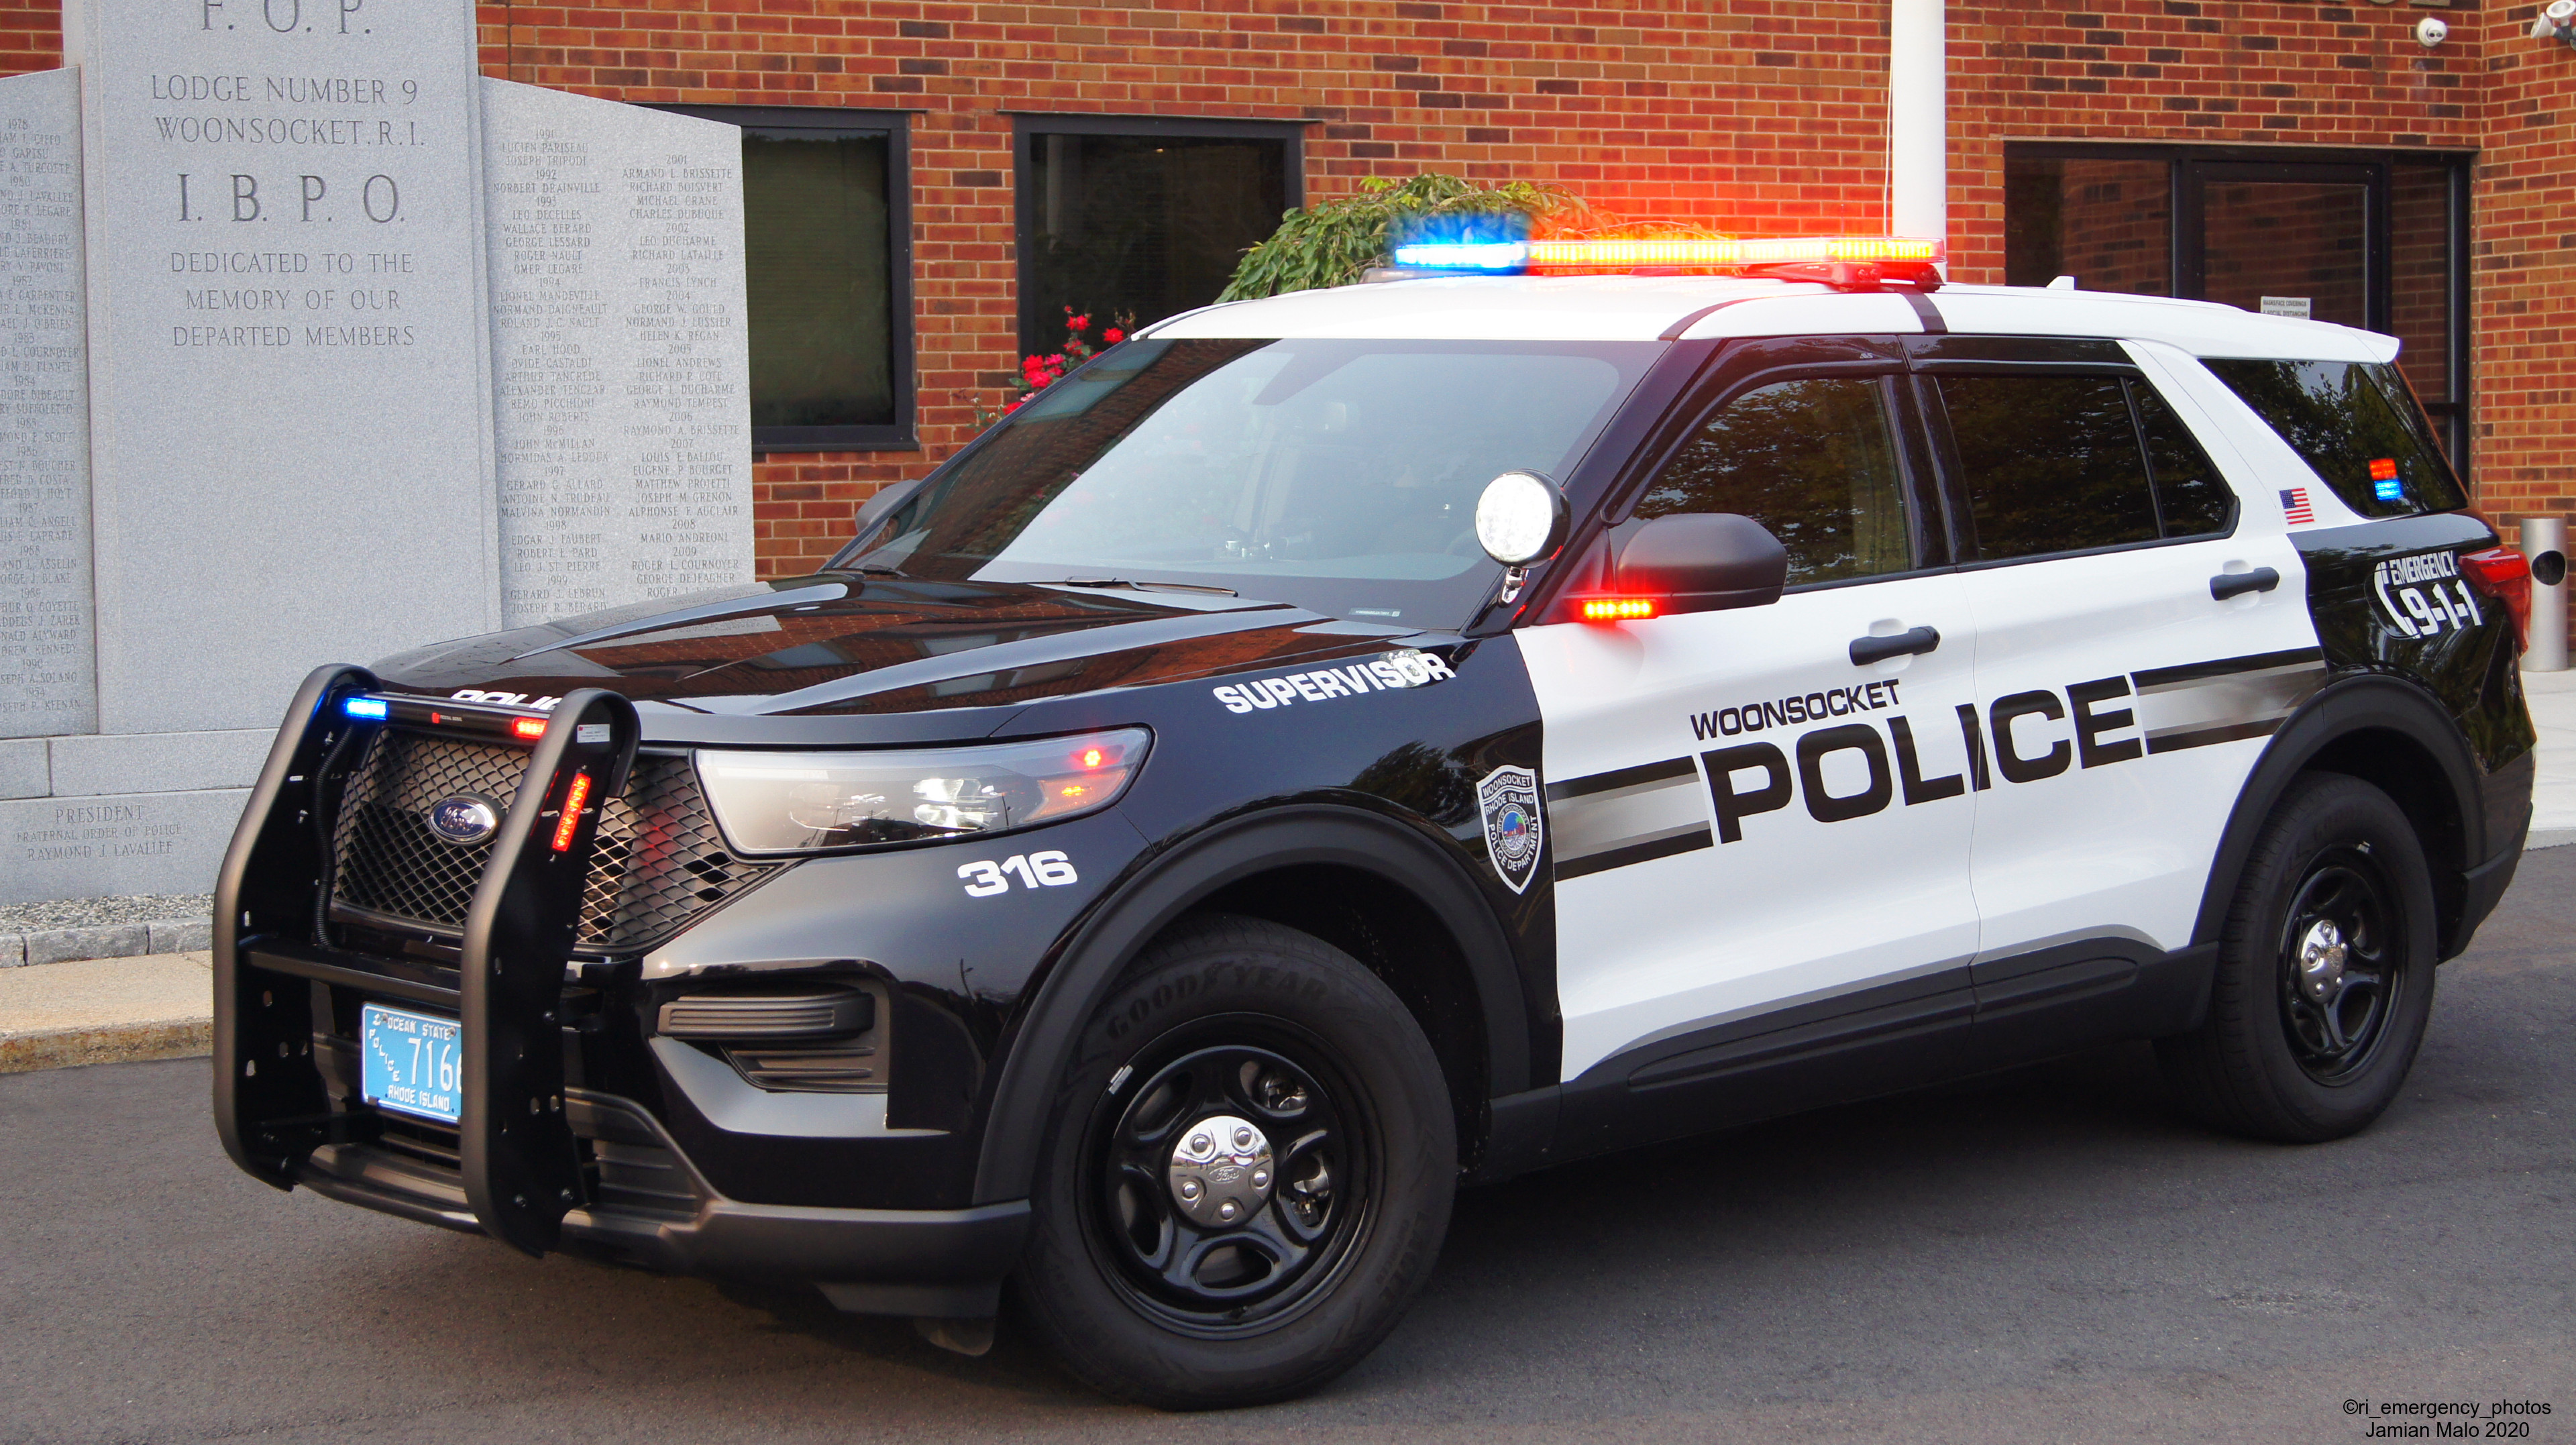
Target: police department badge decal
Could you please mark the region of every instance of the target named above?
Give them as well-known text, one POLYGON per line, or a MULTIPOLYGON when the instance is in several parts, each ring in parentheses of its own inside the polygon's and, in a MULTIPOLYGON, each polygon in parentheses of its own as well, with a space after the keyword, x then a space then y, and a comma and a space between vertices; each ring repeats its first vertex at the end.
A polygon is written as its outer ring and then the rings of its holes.
POLYGON ((1537 775, 1518 766, 1503 766, 1489 774, 1478 784, 1478 796, 1489 856, 1498 875, 1516 894, 1524 891, 1533 876, 1542 850, 1543 830, 1537 775))

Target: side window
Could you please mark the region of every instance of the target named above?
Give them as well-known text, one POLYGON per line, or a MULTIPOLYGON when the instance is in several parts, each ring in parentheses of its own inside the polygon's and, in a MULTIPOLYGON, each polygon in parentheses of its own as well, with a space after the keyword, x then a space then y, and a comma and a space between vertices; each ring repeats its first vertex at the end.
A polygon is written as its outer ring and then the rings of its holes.
MULTIPOLYGON (((754 453, 910 446, 915 429, 907 117, 899 111, 675 105, 661 108, 741 128, 744 263, 750 418, 754 453)), ((682 182, 678 204, 686 206, 688 183, 682 182)))
POLYGON ((2368 518, 2460 509, 2468 504, 2414 398, 2391 366, 2363 363, 2289 360, 2204 359, 2204 363, 2285 440, 2353 511, 2368 518))
POLYGON ((2181 421, 2150 385, 2136 379, 2126 383, 2136 411, 2156 494, 2164 536, 2171 538, 2224 534, 2231 529, 2236 511, 2236 496, 2181 421))
POLYGON ((1772 383, 1739 395, 1707 416, 1689 442, 1651 483, 1633 513, 1639 520, 1677 513, 1737 513, 1760 522, 1781 540, 1789 556, 1789 586, 1904 572, 1914 566, 1907 490, 1890 416, 1886 381, 1869 377, 1816 377, 1772 383))
POLYGON ((2158 539, 2161 534, 2150 483, 2121 381, 2116 377, 2042 376, 1945 376, 1937 379, 1960 461, 1982 559, 1999 560, 2158 539))

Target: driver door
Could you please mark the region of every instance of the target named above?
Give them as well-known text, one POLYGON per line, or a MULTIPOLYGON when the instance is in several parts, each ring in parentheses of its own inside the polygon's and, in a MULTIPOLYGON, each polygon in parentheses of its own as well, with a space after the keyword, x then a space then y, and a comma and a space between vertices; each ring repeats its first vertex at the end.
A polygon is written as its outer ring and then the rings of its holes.
POLYGON ((1876 1039, 1910 1040, 1909 1067, 1946 1048, 1969 1011, 1966 965, 1978 942, 1968 869, 1977 767, 1970 616, 1898 363, 1873 355, 1841 365, 1761 372, 1701 394, 1702 416, 1651 479, 1613 540, 1668 512, 1734 512, 1763 523, 1789 552, 1788 589, 1775 604, 1616 623, 1552 623, 1517 632, 1545 721, 1545 794, 1554 872, 1564 1080, 1687 1083, 1813 1056, 1827 1079, 1866 1082, 1851 1047, 1876 1039))

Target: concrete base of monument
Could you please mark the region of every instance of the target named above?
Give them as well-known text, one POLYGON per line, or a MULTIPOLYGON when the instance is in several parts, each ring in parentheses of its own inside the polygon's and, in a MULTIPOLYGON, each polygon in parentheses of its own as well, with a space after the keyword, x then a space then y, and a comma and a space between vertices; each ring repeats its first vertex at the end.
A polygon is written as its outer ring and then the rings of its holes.
POLYGON ((136 894, 195 894, 210 891, 224 850, 274 735, 270 729, 0 739, 0 904, 136 894))

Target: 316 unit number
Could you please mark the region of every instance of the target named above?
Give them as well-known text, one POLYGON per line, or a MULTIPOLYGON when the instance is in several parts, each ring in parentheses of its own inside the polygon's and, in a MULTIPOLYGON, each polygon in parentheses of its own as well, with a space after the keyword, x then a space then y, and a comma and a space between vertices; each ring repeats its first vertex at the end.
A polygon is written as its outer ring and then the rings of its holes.
POLYGON ((1000 861, 980 860, 961 865, 957 872, 969 897, 988 897, 1010 892, 1014 875, 1025 888, 1064 886, 1079 882, 1076 870, 1064 851, 1050 850, 1024 855, 1015 855, 1000 861))

